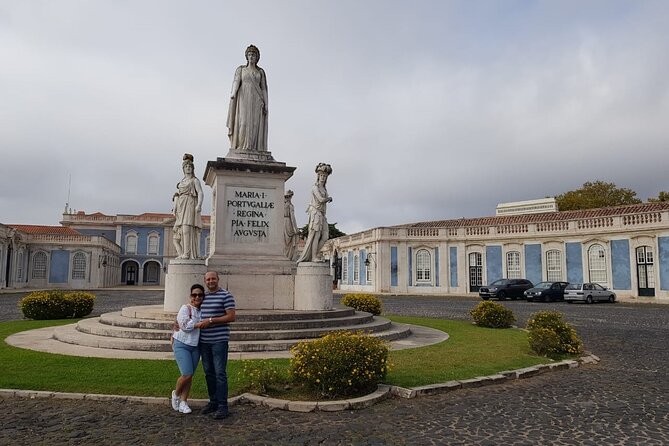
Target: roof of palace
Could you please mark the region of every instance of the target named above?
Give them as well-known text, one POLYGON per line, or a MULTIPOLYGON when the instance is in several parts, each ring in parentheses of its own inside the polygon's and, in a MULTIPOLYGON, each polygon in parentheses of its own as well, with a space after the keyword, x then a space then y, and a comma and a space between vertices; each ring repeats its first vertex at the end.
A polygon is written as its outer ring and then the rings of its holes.
POLYGON ((430 221, 412 223, 393 226, 393 228, 451 228, 477 226, 505 225, 535 223, 551 222, 593 218, 608 217, 664 211, 669 209, 669 202, 658 202, 654 203, 646 203, 584 210, 564 211, 519 215, 497 216, 430 221))
POLYGON ((18 230, 27 234, 43 234, 66 235, 82 235, 81 233, 69 227, 57 226, 33 225, 11 224, 6 225, 6 226, 14 228, 18 230))
MULTIPOLYGON (((120 220, 125 221, 148 222, 163 222, 167 220, 174 219, 174 215, 171 213, 165 213, 147 212, 140 214, 126 214, 108 215, 98 211, 87 215, 84 211, 79 211, 74 214, 65 214, 75 217, 71 222, 84 223, 96 223, 98 219, 117 221, 120 220)), ((202 215, 201 217, 203 222, 208 223, 210 222, 210 215, 202 215)))

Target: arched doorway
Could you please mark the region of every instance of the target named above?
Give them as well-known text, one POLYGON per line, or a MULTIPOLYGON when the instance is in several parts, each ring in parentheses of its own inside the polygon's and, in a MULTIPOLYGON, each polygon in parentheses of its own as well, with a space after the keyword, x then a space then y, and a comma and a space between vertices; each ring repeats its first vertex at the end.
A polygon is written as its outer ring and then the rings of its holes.
POLYGON ((148 261, 144 264, 143 271, 143 283, 149 285, 154 285, 160 283, 160 264, 156 261, 148 261))
POLYGON ((132 261, 127 261, 123 263, 121 271, 121 282, 127 285, 136 285, 138 280, 139 265, 137 262, 130 260, 132 261))

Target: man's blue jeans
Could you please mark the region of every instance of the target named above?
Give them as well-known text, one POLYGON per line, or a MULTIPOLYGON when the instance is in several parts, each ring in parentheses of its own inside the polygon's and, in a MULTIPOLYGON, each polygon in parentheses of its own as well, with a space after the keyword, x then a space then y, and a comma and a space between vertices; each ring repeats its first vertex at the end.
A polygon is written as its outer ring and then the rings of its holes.
POLYGON ((228 384, 226 371, 228 355, 228 341, 214 343, 208 343, 200 342, 199 345, 202 361, 210 402, 217 405, 219 411, 228 411, 228 384))

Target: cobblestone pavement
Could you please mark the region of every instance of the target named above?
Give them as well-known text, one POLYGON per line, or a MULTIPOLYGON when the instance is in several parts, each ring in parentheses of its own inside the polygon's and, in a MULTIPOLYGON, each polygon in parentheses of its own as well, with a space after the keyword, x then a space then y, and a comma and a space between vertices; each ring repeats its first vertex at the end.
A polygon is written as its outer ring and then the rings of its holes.
MULTIPOLYGON (((601 363, 481 388, 460 390, 441 395, 411 399, 390 399, 365 410, 330 413, 319 412, 303 414, 238 405, 229 419, 219 422, 200 415, 179 415, 168 407, 133 403, 57 400, 0 399, 0 444, 20 443, 43 444, 193 444, 358 445, 664 445, 669 444, 669 382, 667 371, 669 360, 669 306, 623 304, 569 305, 562 303, 548 304, 506 301, 518 317, 518 325, 523 325, 531 313, 540 309, 553 308, 565 313, 567 320, 575 325, 587 348, 601 358, 601 363)), ((385 313, 468 319, 467 313, 479 299, 472 298, 384 297, 385 313)), ((109 301, 122 306, 144 298, 141 292, 133 298, 122 297, 120 292, 109 292, 109 301)), ((12 298, 0 295, 0 312, 4 310, 12 298)))

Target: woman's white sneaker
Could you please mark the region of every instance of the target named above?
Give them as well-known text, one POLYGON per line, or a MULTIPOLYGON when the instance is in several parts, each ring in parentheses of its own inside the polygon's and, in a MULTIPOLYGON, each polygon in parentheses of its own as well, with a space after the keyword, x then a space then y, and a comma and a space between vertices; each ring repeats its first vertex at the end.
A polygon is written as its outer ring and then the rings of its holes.
POLYGON ((179 409, 179 398, 176 394, 176 392, 177 391, 173 390, 171 396, 171 402, 172 408, 176 411, 180 410, 179 409))
POLYGON ((187 414, 192 412, 186 401, 181 401, 179 404, 178 409, 180 413, 182 413, 187 414))

